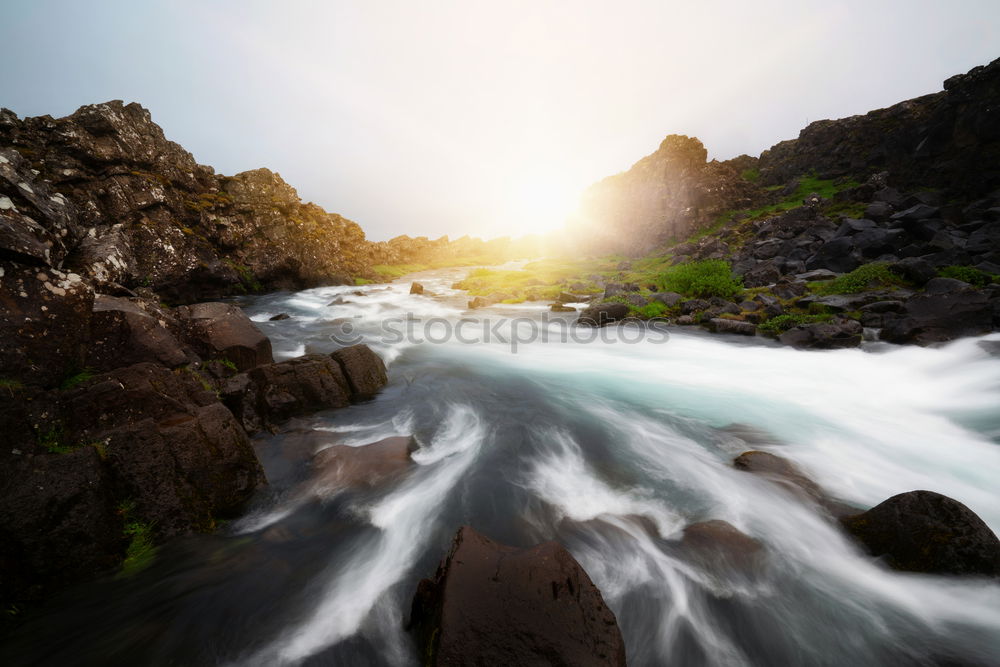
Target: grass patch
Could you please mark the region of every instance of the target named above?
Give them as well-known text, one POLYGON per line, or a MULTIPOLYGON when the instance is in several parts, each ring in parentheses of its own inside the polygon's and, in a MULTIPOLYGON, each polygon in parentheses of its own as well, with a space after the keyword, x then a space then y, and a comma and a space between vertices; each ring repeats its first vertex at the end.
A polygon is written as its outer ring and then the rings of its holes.
POLYGON ((375 265, 371 267, 374 273, 386 280, 395 280, 407 274, 429 269, 430 267, 424 264, 401 264, 397 265, 375 265))
POLYGON ((373 280, 364 279, 366 278, 354 277, 354 284, 357 286, 362 286, 372 284, 373 280))
POLYGON ((908 282, 888 269, 888 264, 876 262, 863 265, 852 271, 831 281, 810 284, 810 286, 816 294, 824 295, 835 294, 852 294, 874 289, 889 287, 905 286, 908 282))
POLYGON ((686 296, 704 298, 716 296, 729 299, 735 297, 743 291, 742 279, 735 277, 729 263, 723 260, 705 260, 678 265, 670 268, 659 276, 656 285, 662 290, 676 292, 686 296))
POLYGON ((749 168, 742 171, 740 175, 743 179, 748 181, 754 183, 758 182, 760 178, 760 170, 757 168, 749 168))
POLYGON ((808 324, 830 321, 833 318, 831 314, 825 313, 823 314, 783 314, 772 318, 762 323, 758 326, 758 330, 764 333, 777 335, 797 326, 808 324))
POLYGON ((238 367, 234 362, 229 359, 219 359, 219 363, 224 367, 235 372, 238 372, 238 367))
POLYGON ((471 271, 467 277, 455 284, 456 288, 466 290, 473 296, 501 295, 503 303, 519 303, 525 301, 556 300, 561 292, 592 294, 600 291, 600 287, 594 280, 580 277, 595 274, 605 277, 615 275, 618 262, 606 258, 601 260, 581 261, 557 260, 542 260, 526 264, 522 269, 510 270, 480 268, 471 271))
MULTIPOLYGON (((700 230, 697 235, 689 238, 694 239, 700 238, 719 229, 727 223, 738 217, 750 220, 773 216, 801 206, 804 199, 814 193, 825 199, 829 199, 839 192, 856 187, 860 184, 852 180, 839 183, 830 179, 821 179, 813 175, 800 177, 796 190, 780 202, 752 209, 730 210, 719 215, 711 226, 703 234, 700 230)), ((827 206, 824 210, 828 212, 834 207, 843 206, 849 208, 848 204, 833 203, 827 206)), ((773 186, 766 189, 772 191, 779 189, 783 186, 773 186)), ((860 209, 863 213, 864 206, 860 209)))
POLYGON ((1000 283, 1000 275, 991 274, 971 266, 953 266, 945 267, 939 270, 938 275, 942 277, 956 279, 977 287, 985 287, 992 283, 1000 283))
POLYGON ((630 314, 645 319, 651 319, 668 316, 673 314, 670 307, 661 302, 654 301, 643 306, 638 307, 630 305, 630 314))

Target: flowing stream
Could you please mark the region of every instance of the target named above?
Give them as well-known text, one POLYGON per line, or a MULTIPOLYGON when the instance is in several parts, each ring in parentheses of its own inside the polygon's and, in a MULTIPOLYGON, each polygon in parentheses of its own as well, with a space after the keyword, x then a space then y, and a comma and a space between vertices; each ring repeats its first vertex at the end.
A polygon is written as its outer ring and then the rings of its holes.
MULTIPOLYGON (((391 382, 373 401, 291 422, 282 433, 254 441, 271 483, 247 512, 216 535, 192 537, 167 546, 148 569, 132 576, 108 579, 73 590, 21 632, 18 658, 26 664, 418 665, 405 627, 417 581, 432 574, 458 528, 466 523, 499 542, 524 546, 560 540, 584 567, 619 620, 630 665, 911 665, 1000 663, 1000 583, 895 573, 866 558, 820 511, 764 479, 733 469, 731 460, 746 449, 763 449, 792 460, 837 500, 866 509, 899 492, 928 488, 962 501, 1000 533, 1000 336, 963 340, 937 349, 887 347, 807 353, 762 342, 673 329, 669 332, 608 327, 592 340, 561 340, 575 314, 551 315, 543 304, 500 305, 478 311, 465 310, 466 295, 449 286, 466 272, 456 268, 417 275, 431 295, 409 295, 410 279, 387 286, 333 287, 258 297, 242 305, 272 340, 277 360, 336 349, 350 327, 388 362, 391 382), (412 435, 419 441, 411 471, 390 483, 365 490, 326 487, 311 480, 310 459, 319 445, 363 445, 392 435, 412 435), (752 572, 718 571, 677 548, 685 525, 711 519, 725 520, 764 544, 765 558, 752 572), (474 344, 444 337, 463 318, 489 319, 491 340, 474 344), (420 342, 381 332, 380 322, 410 314, 421 319, 414 332, 439 342, 420 342), (515 328, 529 322, 550 337, 510 347, 515 328), (270 322, 280 312, 292 318, 270 322)), ((470 319, 465 340, 483 336, 483 326, 470 319)))

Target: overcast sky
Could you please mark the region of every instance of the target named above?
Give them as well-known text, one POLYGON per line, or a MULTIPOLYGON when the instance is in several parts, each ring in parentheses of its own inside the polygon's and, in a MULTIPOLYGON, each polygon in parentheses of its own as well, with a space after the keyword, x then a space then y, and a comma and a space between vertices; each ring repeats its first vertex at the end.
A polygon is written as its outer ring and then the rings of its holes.
POLYGON ((630 166, 672 132, 697 136, 718 159, 759 151, 796 134, 808 121, 852 115, 939 90, 944 78, 1000 57, 1000 0, 659 1, 375 0, 253 2, 245 0, 98 1, 2 0, 0 20, 0 104, 21 115, 66 115, 83 104, 119 99, 143 103, 169 136, 223 174, 268 166, 297 188, 301 197, 358 221, 373 240, 398 235, 515 235, 559 226, 586 185, 630 166))

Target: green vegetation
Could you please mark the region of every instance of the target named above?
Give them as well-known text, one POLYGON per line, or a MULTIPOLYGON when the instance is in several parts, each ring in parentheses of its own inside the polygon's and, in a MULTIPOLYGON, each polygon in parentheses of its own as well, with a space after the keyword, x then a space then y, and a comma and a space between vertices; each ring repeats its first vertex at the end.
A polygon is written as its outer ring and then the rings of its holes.
POLYGON ((66 390, 73 388, 94 377, 94 372, 90 369, 85 369, 68 377, 61 383, 60 388, 66 390))
POLYGON ((129 500, 119 504, 118 512, 123 518, 124 524, 123 531, 124 535, 129 541, 122 567, 122 574, 127 575, 136 573, 149 565, 156 553, 156 547, 153 540, 153 524, 138 521, 133 518, 135 507, 134 502, 129 500))
MULTIPOLYGON (((719 215, 711 227, 716 231, 727 223, 737 218, 752 220, 779 214, 800 206, 805 198, 814 193, 825 199, 829 199, 839 192, 858 186, 859 182, 853 181, 838 182, 828 179, 821 179, 813 175, 800 177, 796 190, 778 203, 768 205, 753 209, 727 211, 719 215)), ((781 189, 779 185, 767 190, 781 189)), ((704 235, 699 230, 700 238, 704 235)))
POLYGON ((956 279, 977 287, 984 287, 992 283, 1000 283, 1000 275, 991 274, 971 266, 947 266, 938 271, 938 275, 942 277, 956 279))
POLYGON ((774 317, 759 325, 758 330, 762 332, 777 335, 797 326, 814 323, 828 321, 833 318, 831 314, 784 314, 774 317))
POLYGON ((630 314, 645 319, 652 319, 660 317, 665 317, 673 314, 668 306, 661 302, 654 301, 643 306, 637 307, 630 305, 630 314))
POLYGON ((733 276, 730 264, 723 260, 705 260, 673 266, 658 277, 657 286, 664 291, 673 291, 689 297, 709 298, 715 296, 731 299, 738 295, 743 289, 742 280, 733 276))
POLYGON ((876 262, 863 265, 852 271, 831 281, 820 283, 811 283, 810 288, 817 294, 825 295, 832 294, 852 294, 874 289, 902 286, 907 284, 904 279, 890 270, 888 264, 876 262))
POLYGON ((249 292, 257 293, 262 292, 264 288, 250 268, 231 259, 226 258, 222 261, 236 271, 245 290, 249 292))
POLYGON ((456 288, 468 291, 471 296, 482 296, 501 295, 503 303, 519 303, 525 301, 555 300, 561 292, 592 294, 601 291, 599 285, 591 279, 580 280, 580 277, 594 274, 611 275, 616 262, 607 259, 595 261, 577 261, 552 259, 532 262, 517 270, 489 269, 475 269, 464 279, 456 284, 456 288))
POLYGON ((376 265, 372 266, 372 270, 381 277, 386 280, 394 280, 408 274, 429 269, 430 267, 424 264, 400 264, 398 265, 376 265))
POLYGON ((0 391, 7 393, 12 396, 17 392, 23 389, 24 387, 23 383, 17 380, 12 379, 0 378, 0 391))
POLYGON ((354 284, 357 286, 362 286, 372 284, 373 280, 364 279, 366 278, 354 277, 354 284))
POLYGON ((65 454, 75 450, 78 447, 64 443, 64 433, 62 425, 54 425, 44 432, 36 432, 36 441, 38 445, 44 448, 51 453, 58 454, 65 454))
POLYGON ((757 168, 749 168, 741 171, 741 177, 745 180, 755 183, 759 181, 760 175, 760 170, 757 168))
POLYGON ((228 359, 219 359, 219 363, 224 367, 237 373, 238 369, 236 364, 232 361, 228 359))

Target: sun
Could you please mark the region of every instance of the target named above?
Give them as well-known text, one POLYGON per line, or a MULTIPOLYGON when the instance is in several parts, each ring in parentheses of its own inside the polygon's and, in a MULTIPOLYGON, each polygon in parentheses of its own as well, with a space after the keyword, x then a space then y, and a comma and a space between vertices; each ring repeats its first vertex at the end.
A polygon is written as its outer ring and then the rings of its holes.
POLYGON ((546 233, 563 227, 567 219, 577 209, 579 197, 579 188, 558 178, 531 178, 515 183, 508 193, 508 227, 512 236, 546 233))

